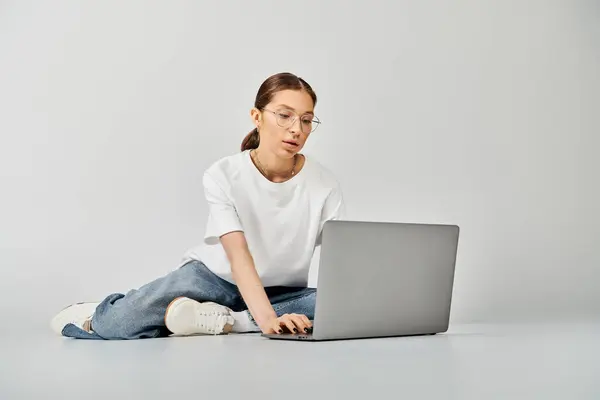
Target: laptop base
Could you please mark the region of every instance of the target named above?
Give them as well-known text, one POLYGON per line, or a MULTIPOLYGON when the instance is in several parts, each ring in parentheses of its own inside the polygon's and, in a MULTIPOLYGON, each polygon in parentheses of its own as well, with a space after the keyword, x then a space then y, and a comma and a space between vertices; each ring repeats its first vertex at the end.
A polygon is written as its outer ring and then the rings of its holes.
POLYGON ((280 334, 260 334, 265 338, 278 340, 299 341, 315 342, 324 341, 347 340, 373 339, 394 338, 406 337, 429 336, 437 335, 437 333, 423 333, 402 335, 380 336, 351 337, 329 338, 325 338, 319 339, 315 338, 312 334, 286 333, 280 334))
POLYGON ((282 340, 306 341, 316 341, 318 340, 314 338, 312 334, 308 333, 309 334, 301 334, 295 333, 297 334, 289 333, 284 333, 280 334, 261 334, 261 336, 271 339, 282 340))

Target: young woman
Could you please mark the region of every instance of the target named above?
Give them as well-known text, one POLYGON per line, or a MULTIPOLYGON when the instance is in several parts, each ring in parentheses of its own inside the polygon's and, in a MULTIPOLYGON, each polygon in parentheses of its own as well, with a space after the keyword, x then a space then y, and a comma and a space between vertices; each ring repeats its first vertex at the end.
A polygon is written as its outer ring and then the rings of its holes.
POLYGON ((209 213, 205 235, 201 244, 187 253, 181 265, 171 273, 125 294, 111 294, 99 303, 80 303, 69 306, 56 315, 51 322, 53 330, 63 336, 85 339, 130 339, 151 338, 172 335, 218 334, 233 332, 262 332, 266 333, 305 332, 310 329, 314 311, 316 290, 307 286, 309 268, 315 247, 319 245, 324 221, 341 218, 344 208, 341 190, 334 176, 315 160, 300 153, 307 139, 320 123, 313 112, 318 98, 310 85, 301 78, 289 73, 282 73, 269 77, 259 88, 251 115, 255 127, 244 139, 239 153, 222 158, 210 166, 202 177, 209 213))

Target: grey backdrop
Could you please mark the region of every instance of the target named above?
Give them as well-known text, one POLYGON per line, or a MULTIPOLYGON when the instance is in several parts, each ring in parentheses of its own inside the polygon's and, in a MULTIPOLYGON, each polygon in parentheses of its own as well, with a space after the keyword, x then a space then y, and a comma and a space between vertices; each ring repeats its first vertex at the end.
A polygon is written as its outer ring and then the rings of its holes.
POLYGON ((0 312, 2 319, 47 329, 49 317, 69 302, 100 299, 108 293, 136 287, 175 268, 186 249, 201 240, 207 215, 200 180, 203 170, 216 159, 237 151, 241 140, 251 127, 248 113, 261 81, 275 72, 290 71, 307 78, 321 98, 316 110, 323 122, 305 149, 337 173, 344 187, 351 219, 459 224, 462 228, 452 318, 452 322, 580 318, 600 312, 599 270, 600 204, 598 147, 600 128, 600 7, 597 1, 374 1, 354 3, 337 1, 256 1, 219 2, 177 1, 29 2, 4 0, 0 4, 0 312))

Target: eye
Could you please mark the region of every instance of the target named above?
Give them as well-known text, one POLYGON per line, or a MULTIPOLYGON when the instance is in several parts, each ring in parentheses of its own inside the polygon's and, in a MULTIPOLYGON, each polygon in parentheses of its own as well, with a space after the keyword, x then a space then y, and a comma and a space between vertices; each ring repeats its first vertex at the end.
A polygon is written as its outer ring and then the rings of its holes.
POLYGON ((283 119, 288 119, 292 116, 290 114, 286 113, 280 113, 282 112, 278 113, 278 116, 283 119))
POLYGON ((305 118, 301 121, 305 124, 312 124, 313 120, 310 118, 305 118))

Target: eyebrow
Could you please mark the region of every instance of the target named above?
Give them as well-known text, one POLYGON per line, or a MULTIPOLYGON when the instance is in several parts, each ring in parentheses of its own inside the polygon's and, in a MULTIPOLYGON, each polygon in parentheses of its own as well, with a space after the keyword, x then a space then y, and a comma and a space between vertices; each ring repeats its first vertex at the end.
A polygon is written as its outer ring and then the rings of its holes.
MULTIPOLYGON (((279 104, 278 107, 281 107, 286 108, 293 111, 297 111, 292 107, 284 104, 279 104)), ((308 111, 304 113, 301 115, 309 114, 314 115, 314 111, 308 111)))

